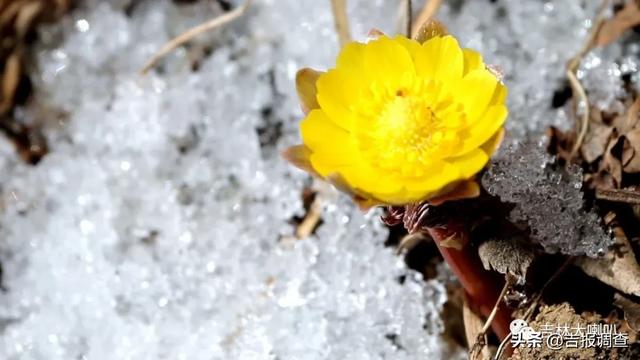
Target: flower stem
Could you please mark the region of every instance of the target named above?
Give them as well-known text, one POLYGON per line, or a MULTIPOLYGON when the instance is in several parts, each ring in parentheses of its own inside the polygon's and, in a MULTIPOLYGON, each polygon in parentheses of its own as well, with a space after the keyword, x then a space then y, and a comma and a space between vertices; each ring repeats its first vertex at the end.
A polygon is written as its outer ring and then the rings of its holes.
MULTIPOLYGON (((450 221, 446 226, 430 227, 425 228, 438 247, 443 257, 459 280, 471 302, 483 316, 488 317, 491 313, 500 294, 502 279, 490 272, 484 269, 477 254, 467 244, 469 234, 467 229, 460 223, 456 221, 450 221), (444 247, 441 242, 453 236, 462 237, 462 243, 466 244, 459 250, 451 247, 444 247)), ((511 317, 505 306, 499 307, 491 326, 493 330, 500 340, 504 339, 508 334, 511 317)))

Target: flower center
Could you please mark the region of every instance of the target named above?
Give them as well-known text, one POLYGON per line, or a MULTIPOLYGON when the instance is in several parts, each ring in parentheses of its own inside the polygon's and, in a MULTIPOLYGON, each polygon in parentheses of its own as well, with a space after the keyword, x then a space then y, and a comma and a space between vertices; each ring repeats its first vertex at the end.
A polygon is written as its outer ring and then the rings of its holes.
POLYGON ((453 151, 460 143, 459 131, 464 127, 465 117, 461 106, 445 99, 433 102, 433 93, 428 96, 420 96, 421 92, 417 94, 404 90, 398 90, 395 94, 381 101, 378 114, 372 119, 373 121, 365 132, 364 141, 360 141, 361 149, 371 165, 402 176, 417 177, 425 175, 425 170, 428 164, 432 164, 434 159, 440 159, 445 157, 453 151))

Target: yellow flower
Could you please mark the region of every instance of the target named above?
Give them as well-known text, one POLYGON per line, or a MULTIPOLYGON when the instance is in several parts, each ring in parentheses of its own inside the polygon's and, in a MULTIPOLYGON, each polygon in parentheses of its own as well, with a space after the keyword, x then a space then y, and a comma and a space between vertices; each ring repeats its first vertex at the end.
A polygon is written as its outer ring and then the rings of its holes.
POLYGON ((354 42, 348 44, 340 51, 335 68, 322 73, 309 69, 300 70, 297 77, 297 87, 306 116, 301 124, 303 144, 286 150, 285 157, 298 166, 332 183, 340 189, 350 194, 364 207, 381 204, 402 205, 426 200, 437 202, 441 199, 471 197, 480 192, 473 178, 486 164, 500 142, 507 113, 505 102, 507 89, 486 66, 478 52, 461 48, 455 38, 449 35, 435 34, 423 43, 400 36, 393 38, 382 36, 365 44, 354 42))

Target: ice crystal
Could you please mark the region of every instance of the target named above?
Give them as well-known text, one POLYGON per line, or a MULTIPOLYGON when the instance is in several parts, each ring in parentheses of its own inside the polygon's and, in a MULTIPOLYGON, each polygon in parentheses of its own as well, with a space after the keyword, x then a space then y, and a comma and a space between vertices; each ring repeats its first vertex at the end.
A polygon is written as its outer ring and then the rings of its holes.
POLYGON ((559 252, 570 255, 586 255, 594 257, 603 254, 612 241, 611 236, 603 229, 600 216, 594 211, 586 211, 582 186, 582 171, 579 166, 570 165, 565 169, 554 162, 554 158, 547 154, 543 147, 533 142, 513 144, 505 149, 492 161, 491 166, 482 179, 483 184, 489 193, 499 197, 504 202, 516 205, 510 213, 511 221, 524 222, 530 227, 533 239, 537 241, 549 252, 559 252))

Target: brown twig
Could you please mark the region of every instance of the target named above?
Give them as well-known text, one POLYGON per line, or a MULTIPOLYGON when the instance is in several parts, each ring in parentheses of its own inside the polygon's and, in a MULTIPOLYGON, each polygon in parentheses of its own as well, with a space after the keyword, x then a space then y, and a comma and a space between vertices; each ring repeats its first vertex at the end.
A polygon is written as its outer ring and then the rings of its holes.
POLYGON ((584 88, 577 77, 576 72, 580 62, 589 51, 595 46, 599 31, 604 23, 604 12, 610 0, 603 0, 597 14, 595 22, 587 40, 580 52, 569 61, 567 68, 566 74, 572 89, 579 99, 585 106, 581 119, 579 128, 580 130, 578 136, 569 157, 573 158, 577 153, 582 145, 588 131, 590 114, 590 104, 584 88))
POLYGON ((412 25, 413 27, 412 18, 412 0, 406 0, 406 36, 410 38, 412 34, 412 25))
POLYGON ((495 304, 482 329, 482 334, 485 334, 488 330, 498 311, 498 309, 503 300, 503 299, 506 294, 508 289, 511 284, 511 281, 507 280, 505 283, 501 292, 497 299, 495 304))
POLYGON ((487 318, 481 330, 476 339, 475 343, 472 347, 471 352, 480 353, 482 348, 486 345, 486 334, 498 312, 501 303, 509 288, 512 284, 511 278, 507 278, 501 292, 497 299, 495 304, 491 312, 487 318))
POLYGON ((499 346, 493 359, 495 360, 499 360, 502 356, 503 352, 504 354, 505 347, 510 339, 511 339, 512 334, 510 332, 509 335, 503 339, 499 346))
POLYGON ((596 189, 595 195, 597 199, 614 202, 628 203, 629 204, 640 205, 640 192, 635 190, 623 189, 596 189))
POLYGON ((413 24, 411 30, 411 36, 415 36, 419 31, 421 26, 433 17, 437 12, 443 0, 427 0, 423 8, 413 24))
POLYGON ((173 50, 189 41, 200 34, 210 31, 218 27, 228 23, 238 18, 245 13, 247 9, 250 5, 252 0, 247 0, 235 9, 196 26, 182 33, 163 45, 147 62, 140 71, 140 75, 145 75, 149 70, 155 66, 158 61, 173 51, 173 50))
POLYGON ((336 31, 338 36, 340 47, 351 41, 348 18, 346 8, 346 0, 331 0, 331 3, 335 26, 336 31))
POLYGON ((311 204, 307 213, 302 221, 298 226, 295 231, 295 235, 297 239, 302 239, 307 237, 311 234, 318 224, 321 218, 321 204, 320 193, 318 193, 311 204))

